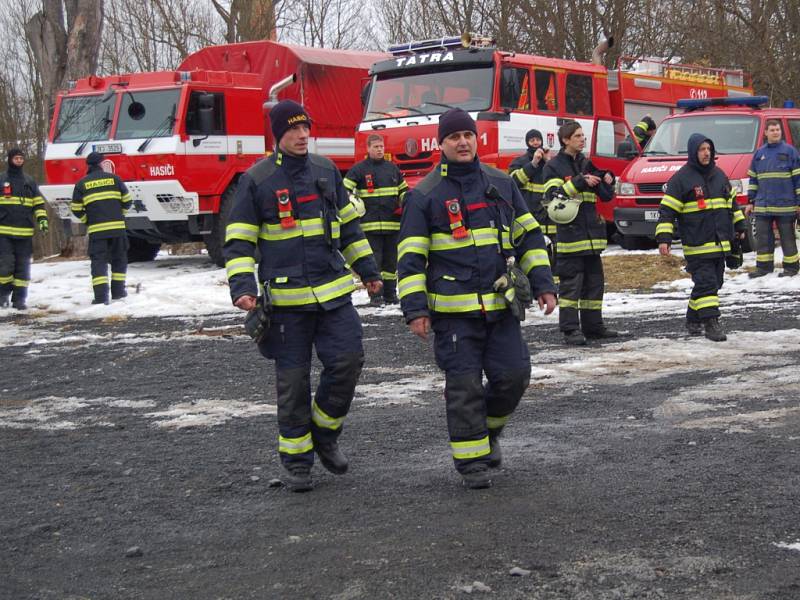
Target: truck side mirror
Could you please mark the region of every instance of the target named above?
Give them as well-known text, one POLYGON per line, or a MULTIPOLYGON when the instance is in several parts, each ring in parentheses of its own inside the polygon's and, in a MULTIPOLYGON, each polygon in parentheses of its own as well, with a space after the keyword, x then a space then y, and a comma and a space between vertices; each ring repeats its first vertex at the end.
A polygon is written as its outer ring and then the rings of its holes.
POLYGON ((130 118, 135 121, 141 120, 145 115, 146 111, 145 106, 141 103, 137 101, 133 101, 128 107, 127 111, 130 118))
POLYGON ((206 93, 199 96, 198 101, 198 123, 201 135, 209 136, 214 130, 215 113, 214 102, 214 95, 206 93))

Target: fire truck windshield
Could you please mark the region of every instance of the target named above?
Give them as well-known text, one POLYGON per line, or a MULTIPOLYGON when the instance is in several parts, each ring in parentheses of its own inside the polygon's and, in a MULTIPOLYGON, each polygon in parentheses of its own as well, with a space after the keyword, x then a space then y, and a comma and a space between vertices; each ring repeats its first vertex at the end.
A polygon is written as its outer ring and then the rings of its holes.
POLYGON ((173 131, 173 123, 170 119, 170 115, 175 116, 180 91, 176 89, 142 92, 124 92, 118 125, 116 130, 115 139, 126 139, 171 136, 173 131), (164 126, 167 121, 169 126, 164 126))
POLYGON ((77 142, 108 139, 111 121, 108 117, 110 107, 113 111, 113 105, 110 101, 103 102, 101 94, 100 95, 84 96, 64 97, 61 103, 54 141, 58 143, 77 142))
POLYGON ((740 115, 708 114, 709 115, 679 117, 665 120, 658 128, 644 151, 644 155, 686 155, 689 136, 695 133, 700 133, 712 140, 717 154, 743 154, 752 153, 755 148, 759 122, 757 117, 740 115))
POLYGON ((378 74, 373 82, 365 117, 366 121, 415 115, 426 115, 443 113, 451 107, 459 107, 469 111, 485 110, 490 108, 493 90, 493 67, 487 66, 476 68, 468 68, 422 72, 417 71, 405 74, 394 72, 384 75, 378 74))

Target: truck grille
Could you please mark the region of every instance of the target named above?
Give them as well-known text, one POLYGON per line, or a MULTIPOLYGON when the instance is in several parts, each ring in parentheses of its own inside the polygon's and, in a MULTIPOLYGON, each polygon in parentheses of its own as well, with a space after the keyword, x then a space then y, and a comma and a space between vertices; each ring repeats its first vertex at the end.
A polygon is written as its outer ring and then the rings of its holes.
POLYGON ((655 197, 656 196, 649 198, 644 198, 640 197, 635 199, 635 205, 652 206, 659 206, 661 198, 661 196, 655 197))
POLYGON ((663 194, 663 187, 664 183, 662 182, 660 183, 644 183, 638 184, 638 189, 640 193, 653 194, 663 194))

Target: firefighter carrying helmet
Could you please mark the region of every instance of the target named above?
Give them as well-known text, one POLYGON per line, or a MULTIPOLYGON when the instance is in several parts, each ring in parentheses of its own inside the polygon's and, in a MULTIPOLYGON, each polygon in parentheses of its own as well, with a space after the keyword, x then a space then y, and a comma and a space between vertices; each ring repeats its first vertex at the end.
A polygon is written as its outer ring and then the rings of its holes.
POLYGON ((564 225, 572 222, 577 216, 581 201, 579 198, 572 198, 563 194, 557 193, 552 198, 547 207, 547 213, 550 220, 554 223, 564 225))

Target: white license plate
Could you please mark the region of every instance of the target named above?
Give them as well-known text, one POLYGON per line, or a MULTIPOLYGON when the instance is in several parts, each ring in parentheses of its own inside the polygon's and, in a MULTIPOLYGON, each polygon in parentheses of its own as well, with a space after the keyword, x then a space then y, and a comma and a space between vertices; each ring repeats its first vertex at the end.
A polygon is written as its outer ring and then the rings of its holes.
POLYGON ((105 154, 122 153, 122 144, 112 143, 108 143, 106 144, 97 144, 93 145, 93 150, 101 154, 105 154))
POLYGON ((644 211, 644 221, 658 221, 660 217, 660 212, 657 210, 648 210, 644 211))

